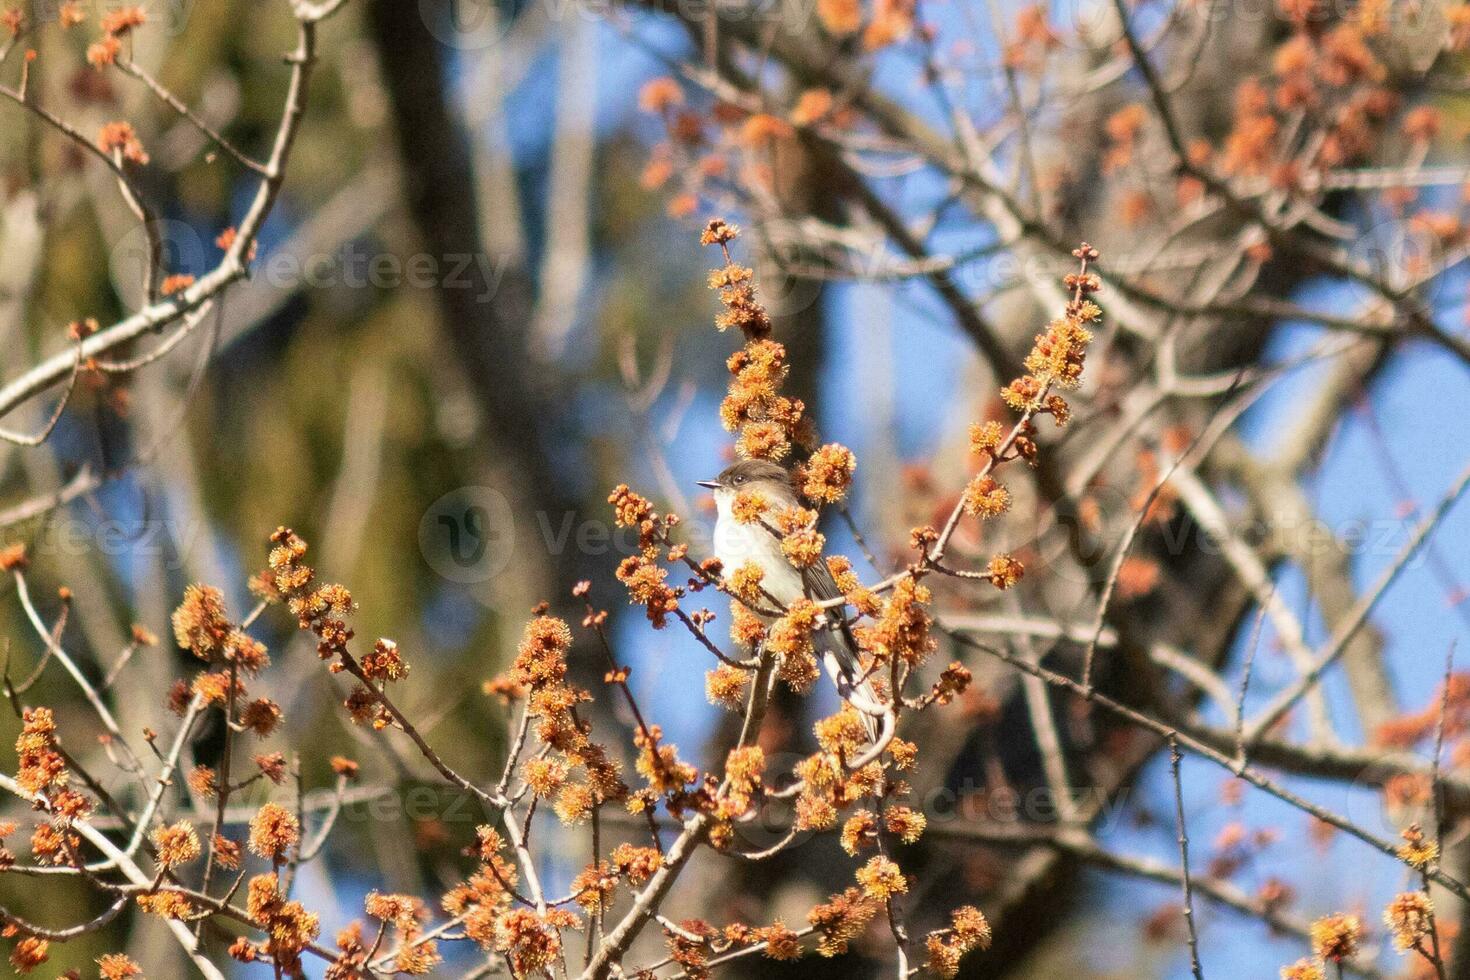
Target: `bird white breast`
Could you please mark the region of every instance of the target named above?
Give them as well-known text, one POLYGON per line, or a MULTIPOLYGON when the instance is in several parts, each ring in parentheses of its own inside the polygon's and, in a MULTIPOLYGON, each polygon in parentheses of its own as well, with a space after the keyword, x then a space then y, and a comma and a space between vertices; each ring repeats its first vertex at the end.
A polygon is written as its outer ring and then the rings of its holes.
POLYGON ((761 587, 783 605, 787 605, 804 595, 803 581, 797 569, 790 564, 781 550, 779 538, 759 524, 740 524, 731 513, 734 497, 733 492, 723 491, 715 494, 718 515, 714 535, 714 554, 721 562, 727 576, 742 565, 754 561, 765 571, 761 587))

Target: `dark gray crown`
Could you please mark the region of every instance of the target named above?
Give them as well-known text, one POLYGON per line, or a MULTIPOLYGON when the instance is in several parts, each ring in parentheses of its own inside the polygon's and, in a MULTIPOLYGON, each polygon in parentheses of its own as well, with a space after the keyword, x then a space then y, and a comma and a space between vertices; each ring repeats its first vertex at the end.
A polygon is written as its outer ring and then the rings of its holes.
POLYGON ((756 483, 774 481, 791 486, 791 475, 782 467, 769 461, 750 459, 737 462, 726 468, 714 481, 721 486, 736 489, 756 483))

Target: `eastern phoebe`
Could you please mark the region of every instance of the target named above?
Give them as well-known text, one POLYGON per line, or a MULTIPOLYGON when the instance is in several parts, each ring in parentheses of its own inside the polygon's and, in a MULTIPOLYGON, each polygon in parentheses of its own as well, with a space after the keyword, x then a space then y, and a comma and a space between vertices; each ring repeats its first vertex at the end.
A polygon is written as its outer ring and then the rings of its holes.
MULTIPOLYGON (((780 537, 772 529, 780 511, 800 505, 790 475, 782 466, 763 460, 742 460, 725 469, 716 479, 697 484, 712 491, 718 512, 714 535, 714 550, 727 576, 746 563, 755 563, 763 573, 761 588, 784 607, 803 597, 816 601, 839 598, 843 595, 823 560, 801 569, 791 564, 782 551, 780 537), (732 512, 739 493, 756 493, 765 504, 760 522, 740 523, 732 512)), ((855 708, 867 728, 870 740, 878 740, 880 716, 890 725, 888 709, 862 668, 856 643, 839 608, 827 610, 812 641, 841 697, 855 708)), ((757 613, 768 624, 774 617, 757 613)))

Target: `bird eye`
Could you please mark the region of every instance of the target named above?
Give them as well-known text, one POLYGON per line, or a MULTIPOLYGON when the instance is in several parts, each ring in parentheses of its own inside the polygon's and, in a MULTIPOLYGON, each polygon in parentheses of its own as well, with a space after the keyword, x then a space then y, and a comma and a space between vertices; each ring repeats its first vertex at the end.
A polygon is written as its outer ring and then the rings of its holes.
POLYGON ((732 478, 732 483, 737 485, 742 483, 745 481, 745 477, 742 475, 737 475, 732 478))

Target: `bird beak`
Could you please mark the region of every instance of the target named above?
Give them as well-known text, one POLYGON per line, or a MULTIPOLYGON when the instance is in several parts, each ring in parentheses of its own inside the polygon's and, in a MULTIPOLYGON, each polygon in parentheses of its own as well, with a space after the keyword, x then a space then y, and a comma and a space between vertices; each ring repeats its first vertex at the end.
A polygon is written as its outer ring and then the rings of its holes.
POLYGON ((697 481, 698 486, 711 490, 716 490, 720 488, 720 485, 717 481, 709 480, 697 481))

